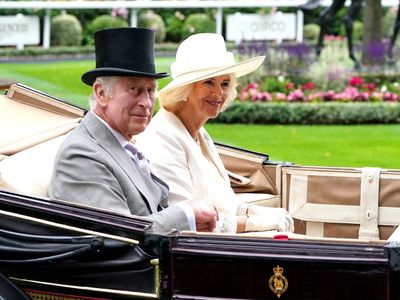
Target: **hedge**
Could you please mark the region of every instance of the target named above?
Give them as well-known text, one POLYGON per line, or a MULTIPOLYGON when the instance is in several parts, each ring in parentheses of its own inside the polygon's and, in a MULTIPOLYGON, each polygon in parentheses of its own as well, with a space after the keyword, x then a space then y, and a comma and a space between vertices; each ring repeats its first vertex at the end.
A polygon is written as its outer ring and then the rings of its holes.
MULTIPOLYGON (((54 56, 55 59, 61 59, 65 56, 75 57, 79 58, 83 56, 94 56, 95 51, 94 46, 84 46, 62 47, 64 46, 56 47, 52 47, 48 49, 45 49, 41 47, 28 46, 21 50, 10 47, 2 48, 0 50, 0 61, 6 61, 19 60, 29 59, 33 57, 38 58, 43 57, 45 58, 54 56)), ((167 55, 174 56, 176 52, 178 45, 174 43, 160 43, 155 45, 156 55, 167 55)))
POLYGON ((57 16, 52 19, 51 26, 51 44, 55 46, 63 46, 67 47, 72 46, 80 46, 82 42, 82 28, 81 24, 77 18, 73 15, 65 14, 67 13, 63 13, 57 16))
POLYGON ((377 124, 400 123, 400 103, 377 102, 363 103, 348 103, 340 102, 318 103, 279 103, 257 102, 245 102, 235 101, 223 112, 215 119, 209 121, 216 123, 233 123, 256 124, 359 124, 377 124))
POLYGON ((151 9, 140 14, 138 18, 138 22, 137 27, 141 27, 153 29, 155 33, 155 42, 157 43, 161 43, 165 40, 166 36, 166 29, 164 21, 161 16, 155 13, 151 9))

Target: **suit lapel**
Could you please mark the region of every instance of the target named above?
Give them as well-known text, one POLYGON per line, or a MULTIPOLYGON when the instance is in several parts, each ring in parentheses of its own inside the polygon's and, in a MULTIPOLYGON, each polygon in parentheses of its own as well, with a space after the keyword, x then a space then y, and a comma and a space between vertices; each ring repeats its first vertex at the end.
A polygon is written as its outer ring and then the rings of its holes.
POLYGON ((210 144, 212 142, 210 137, 203 128, 200 131, 199 139, 200 143, 200 146, 205 156, 209 157, 210 161, 214 164, 217 169, 222 177, 226 179, 226 172, 224 167, 219 156, 220 155, 211 149, 213 149, 210 144))
POLYGON ((165 182, 152 173, 151 174, 152 180, 158 185, 161 191, 161 200, 159 204, 162 208, 165 208, 169 206, 168 201, 169 187, 166 182, 165 182))
MULTIPOLYGON (((170 129, 175 131, 180 138, 185 139, 185 147, 189 148, 191 153, 196 154, 196 163, 200 165, 202 160, 209 159, 215 166, 220 174, 225 180, 229 180, 226 172, 222 162, 217 152, 213 151, 212 140, 203 127, 200 130, 199 139, 201 151, 197 146, 184 125, 179 118, 172 113, 162 108, 156 114, 161 114, 161 118, 169 119, 174 126, 170 129)), ((204 169, 201 166, 200 169, 204 169)))
POLYGON ((82 122, 92 136, 97 142, 99 146, 103 148, 110 156, 124 171, 130 179, 133 184, 143 196, 144 201, 146 201, 152 212, 157 212, 157 206, 153 199, 157 199, 157 203, 160 198, 156 192, 159 192, 158 188, 151 179, 143 175, 136 165, 121 146, 115 137, 105 125, 91 112, 89 112, 82 122))
POLYGON ((208 157, 215 166, 224 180, 225 179, 228 180, 226 172, 218 153, 214 152, 210 144, 214 144, 211 139, 203 127, 200 129, 200 133, 199 138, 201 151, 197 146, 192 138, 186 128, 178 117, 174 114, 162 108, 158 112, 161 116, 161 118, 165 118, 169 120, 174 126, 170 128, 175 131, 180 138, 185 139, 185 146, 189 148, 191 153, 196 154, 197 158, 197 163, 201 164, 202 159, 207 159, 208 157))

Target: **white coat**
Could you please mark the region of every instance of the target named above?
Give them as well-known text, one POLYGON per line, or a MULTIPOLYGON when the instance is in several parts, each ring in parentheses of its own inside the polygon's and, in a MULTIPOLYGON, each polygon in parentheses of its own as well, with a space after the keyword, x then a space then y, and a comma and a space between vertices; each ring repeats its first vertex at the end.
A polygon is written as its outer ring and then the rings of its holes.
POLYGON ((221 231, 236 232, 236 214, 238 205, 234 192, 230 186, 229 179, 225 168, 214 144, 207 132, 203 127, 200 130, 199 142, 194 140, 178 117, 174 114, 162 108, 161 108, 153 118, 145 131, 137 137, 136 145, 149 158, 152 171, 169 185, 170 191, 168 199, 171 204, 181 201, 189 200, 193 198, 200 199, 210 199, 217 209, 220 215, 226 218, 223 222, 228 229, 221 231))

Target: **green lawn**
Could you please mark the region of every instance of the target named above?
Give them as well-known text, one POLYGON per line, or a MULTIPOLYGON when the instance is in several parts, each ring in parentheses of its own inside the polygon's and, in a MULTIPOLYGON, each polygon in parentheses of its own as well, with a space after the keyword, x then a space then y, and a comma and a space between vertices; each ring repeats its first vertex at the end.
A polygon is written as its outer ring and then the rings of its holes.
MULTIPOLYGON (((55 96, 82 106, 87 107, 87 98, 91 91, 91 88, 82 83, 80 78, 83 73, 94 68, 96 64, 92 61, 84 60, 78 61, 49 62, 19 63, 4 63, 0 64, 0 79, 4 79, 15 80, 24 84, 55 96)), ((169 72, 169 66, 173 59, 171 58, 159 58, 157 61, 157 72, 169 72)), ((161 88, 171 79, 167 78, 158 81, 161 88)))
POLYGON ((207 129, 214 140, 220 142, 260 152, 269 154, 271 159, 294 162, 298 164, 305 165, 346 166, 360 167, 367 166, 371 167, 394 168, 400 169, 400 141, 400 125, 368 125, 346 126, 310 126, 302 125, 298 126, 292 125, 235 125, 207 124, 207 129))
MULTIPOLYGON (((289 161, 305 165, 352 166, 356 167, 369 166, 373 167, 377 166, 385 168, 400 168, 400 155, 399 147, 400 125, 334 126, 302 126, 262 125, 232 125, 208 124, 207 128, 214 140, 264 153, 268 153, 273 160, 289 161)), ((91 89, 80 82, 80 76, 86 71, 94 68, 94 62, 84 60, 80 61, 22 63, 0 63, 0 79, 12 79, 71 102, 87 107, 87 98, 91 89)), ((169 72, 169 66, 173 58, 157 58, 156 63, 158 72, 169 72)), ((163 87, 171 78, 159 80, 159 86, 163 87)))

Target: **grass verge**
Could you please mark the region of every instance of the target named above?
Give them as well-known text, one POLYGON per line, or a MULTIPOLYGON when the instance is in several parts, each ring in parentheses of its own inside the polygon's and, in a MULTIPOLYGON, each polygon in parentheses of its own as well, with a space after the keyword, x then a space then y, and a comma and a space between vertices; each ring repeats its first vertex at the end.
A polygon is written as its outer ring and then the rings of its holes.
POLYGON ((399 147, 400 125, 357 125, 351 126, 341 125, 319 126, 303 125, 254 125, 224 124, 207 124, 206 127, 213 139, 219 142, 269 154, 271 159, 275 160, 288 161, 303 165, 335 166, 352 167, 378 167, 392 169, 400 169, 399 147))
MULTIPOLYGON (((87 108, 87 99, 91 91, 91 88, 82 83, 80 79, 82 74, 87 71, 94 69, 96 64, 92 61, 86 60, 80 60, 78 61, 50 61, 11 63, 4 63, 0 64, 0 79, 4 79, 17 81, 54 96, 87 108)), ((173 59, 166 57, 156 59, 157 72, 169 72, 169 66, 173 59)), ((169 82, 169 77, 158 81, 160 88, 169 82)))

